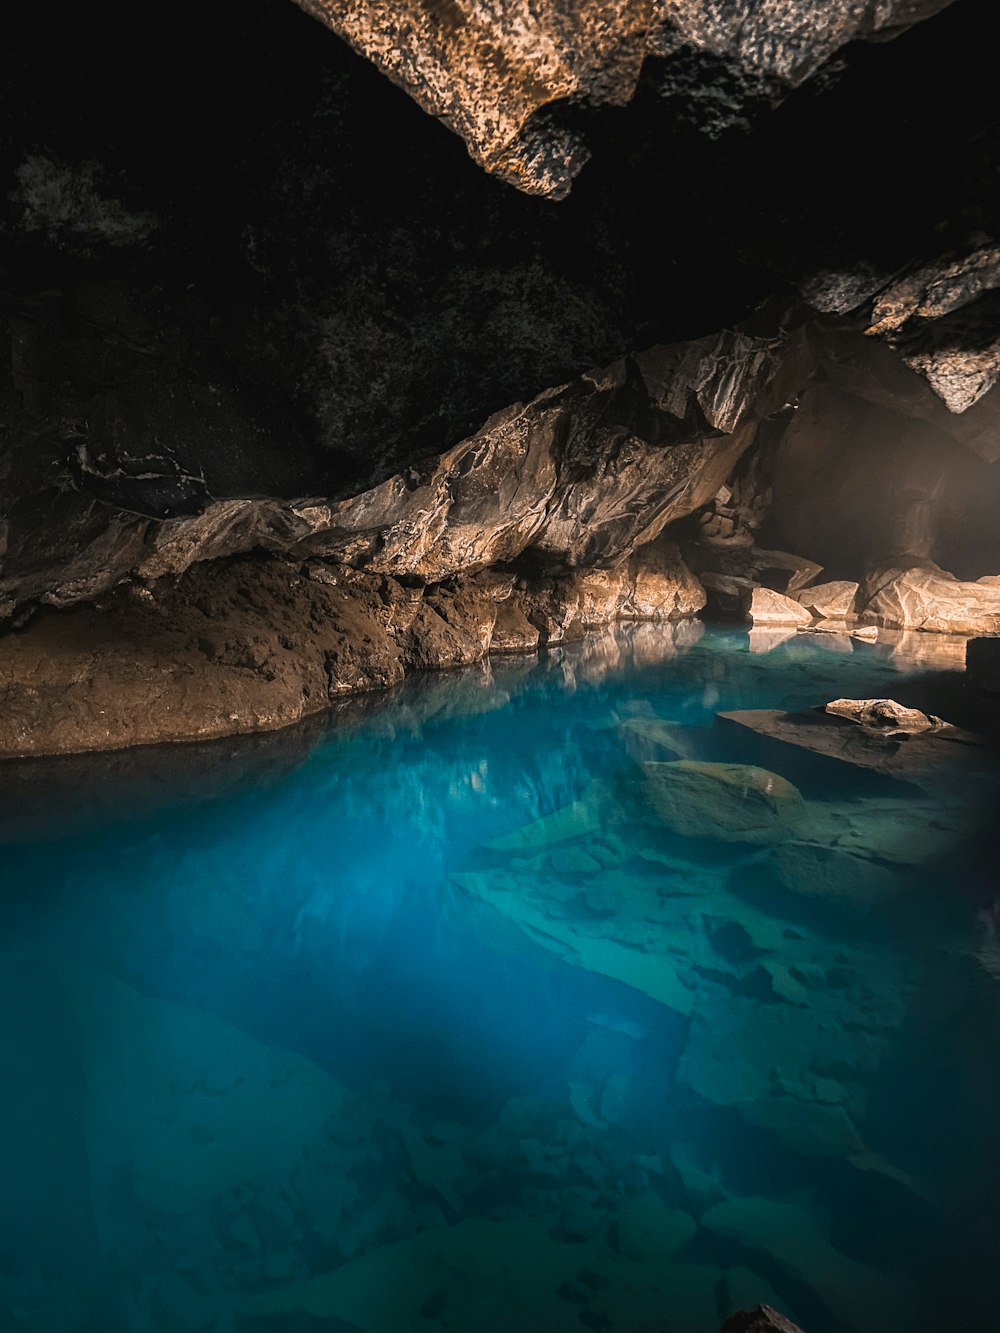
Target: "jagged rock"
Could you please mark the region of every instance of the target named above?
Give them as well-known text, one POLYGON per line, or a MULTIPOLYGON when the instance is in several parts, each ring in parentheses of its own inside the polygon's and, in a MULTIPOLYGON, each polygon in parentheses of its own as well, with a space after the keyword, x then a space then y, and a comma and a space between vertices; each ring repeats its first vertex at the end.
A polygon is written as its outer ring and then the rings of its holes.
POLYGON ((1000 693, 1000 636, 969 639, 966 648, 966 667, 969 683, 978 690, 994 694, 1000 693))
MULTIPOLYGON (((622 0, 592 0, 583 6, 562 1, 539 10, 521 0, 507 0, 501 7, 488 7, 479 0, 459 0, 448 12, 427 9, 411 0, 393 5, 377 0, 346 6, 336 0, 299 0, 303 7, 352 43, 431 114, 461 135, 475 161, 526 192, 563 198, 589 154, 579 134, 550 112, 561 105, 620 106, 631 100, 646 56, 667 57, 662 82, 670 88, 672 56, 681 62, 692 53, 705 53, 727 62, 746 82, 747 91, 798 85, 848 41, 891 33, 942 7, 946 0, 854 6, 841 0, 819 26, 810 23, 811 11, 798 0, 762 12, 729 14, 704 0, 660 0, 638 9, 622 0)), ((728 119, 740 120, 739 98, 728 110, 728 119)))
POLYGON ((796 593, 796 600, 816 618, 841 621, 852 614, 859 589, 859 583, 843 580, 811 586, 796 593))
POLYGON ((866 578, 861 595, 862 618, 868 622, 893 628, 971 635, 987 635, 1000 632, 1000 589, 983 582, 963 582, 930 561, 909 566, 893 565, 876 570, 866 578))
POLYGON ((744 1197, 717 1204, 702 1217, 702 1225, 712 1233, 743 1245, 748 1251, 766 1254, 771 1262, 792 1281, 806 1289, 823 1306, 827 1319, 847 1333, 859 1333, 873 1327, 905 1329, 914 1325, 918 1306, 916 1291, 903 1279, 852 1260, 833 1247, 806 1212, 792 1205, 760 1197, 744 1197))
POLYGON ((903 277, 881 293, 874 305, 868 334, 884 336, 902 351, 905 362, 922 374, 952 412, 961 413, 978 401, 1000 378, 1000 339, 995 334, 995 303, 982 300, 984 293, 1000 288, 1000 248, 991 244, 959 257, 942 258, 903 277), (974 324, 978 315, 983 334, 975 347, 955 346, 953 313, 971 305, 964 322, 967 334, 970 312, 974 324))
POLYGON ((751 576, 764 587, 791 597, 815 579, 822 570, 823 566, 804 557, 786 552, 753 547, 750 554, 751 576))
POLYGON ((949 727, 940 718, 900 704, 890 699, 838 699, 825 704, 824 711, 828 714, 849 720, 887 735, 904 734, 915 734, 949 727))
MULTIPOLYGON (((769 1304, 762 1304, 748 1310, 740 1310, 728 1318, 722 1327, 721 1333, 804 1333, 799 1327, 781 1314, 769 1304)), ((728 1270, 735 1273, 740 1270, 728 1270)))
POLYGON ((746 610, 752 625, 765 627, 772 626, 808 626, 813 621, 809 611, 791 598, 763 587, 756 587, 751 592, 746 610))
POLYGON ((646 795, 657 818, 673 831, 687 837, 716 838, 726 841, 768 844, 792 837, 805 811, 802 796, 790 782, 774 773, 752 766, 685 760, 661 763, 649 762, 644 765, 646 795))

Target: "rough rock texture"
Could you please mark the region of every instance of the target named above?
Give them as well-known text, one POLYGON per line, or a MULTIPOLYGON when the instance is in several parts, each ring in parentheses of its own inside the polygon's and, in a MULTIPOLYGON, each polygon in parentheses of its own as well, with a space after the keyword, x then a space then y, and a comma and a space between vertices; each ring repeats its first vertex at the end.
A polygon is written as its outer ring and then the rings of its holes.
POLYGON ((796 594, 796 600, 813 615, 821 619, 841 620, 852 614, 859 589, 858 583, 851 581, 834 581, 829 583, 814 585, 796 594))
POLYGON ((125 587, 99 604, 42 613, 25 629, 0 638, 0 755, 58 754, 278 729, 328 707, 350 694, 391 686, 409 671, 466 665, 480 661, 490 651, 526 650, 573 638, 619 619, 668 620, 695 612, 702 603, 699 586, 670 547, 661 544, 634 556, 619 570, 549 579, 540 587, 485 573, 430 586, 405 585, 393 578, 315 560, 303 566, 278 559, 248 558, 197 563, 177 579, 168 575, 151 587, 125 587), (515 606, 525 625, 515 637, 508 606, 515 606))
POLYGON ((517 0, 488 5, 478 0, 451 0, 430 6, 411 0, 389 5, 385 0, 298 0, 302 7, 341 34, 428 111, 464 138, 474 160, 526 192, 562 198, 589 155, 581 138, 565 125, 567 107, 625 105, 633 97, 644 60, 652 54, 666 60, 661 79, 669 86, 674 61, 680 66, 693 53, 705 53, 730 66, 758 94, 800 84, 842 46, 854 39, 890 35, 944 7, 950 0, 837 1, 818 12, 807 0, 784 0, 761 9, 751 4, 722 5, 713 0, 592 0, 580 5, 561 0, 541 6, 517 0))
POLYGON ((474 436, 345 501, 318 494, 292 501, 248 499, 205 500, 201 513, 169 519, 143 517, 89 501, 68 532, 54 532, 52 545, 38 544, 35 507, 14 508, 6 528, 7 550, 0 567, 0 617, 30 600, 59 606, 91 599, 132 574, 146 580, 181 571, 194 562, 233 555, 257 548, 302 557, 320 555, 375 572, 434 581, 524 557, 553 569, 614 565, 657 536, 664 526, 706 504, 754 437, 756 423, 782 404, 812 368, 806 330, 730 333, 650 350, 498 413, 474 436))
POLYGON ((720 1333, 803 1333, 800 1328, 768 1305, 760 1305, 751 1310, 739 1311, 726 1320, 720 1333))
POLYGON ((873 571, 866 580, 863 592, 862 618, 869 623, 901 629, 921 630, 970 635, 1000 633, 1000 588, 991 581, 964 582, 929 561, 908 566, 896 565, 873 571))
MULTIPOLYGON (((746 6, 688 3, 558 5, 310 5, 467 139, 479 162, 532 191, 565 192, 587 139, 594 159, 563 203, 529 197, 479 170, 452 136, 365 61, 290 5, 261 0, 177 1, 170 26, 117 0, 95 14, 73 11, 55 29, 38 7, 22 7, 0 59, 10 121, 0 152, 10 184, 0 201, 5 258, 0 276, 0 619, 28 646, 53 609, 141 602, 197 566, 263 551, 302 567, 325 562, 393 580, 428 606, 436 585, 490 572, 494 649, 555 641, 608 611, 631 615, 649 599, 667 616, 698 605, 697 584, 645 591, 628 566, 634 552, 678 522, 750 552, 748 568, 710 567, 737 608, 749 586, 790 594, 817 575, 853 580, 901 555, 931 557, 966 580, 993 573, 999 414, 988 361, 996 247, 989 235, 997 128, 980 17, 926 2, 746 6), (960 54, 967 75, 956 98, 927 100, 921 92, 960 54), (874 165, 881 185, 877 210, 857 184, 874 165), (121 62, 121 43, 162 60, 121 62), (896 42, 851 43, 901 31, 896 42), (872 105, 907 109, 873 117, 872 105)), ((410 664, 463 657, 434 634, 410 664)))
POLYGON ((804 812, 802 797, 793 785, 777 774, 751 766, 688 760, 651 762, 644 765, 646 795, 658 819, 673 831, 687 837, 720 839, 724 841, 770 844, 792 836, 804 812))
POLYGON ((811 624, 812 618, 809 611, 791 598, 763 587, 755 587, 750 594, 747 607, 747 614, 752 625, 771 626, 805 626, 811 624))

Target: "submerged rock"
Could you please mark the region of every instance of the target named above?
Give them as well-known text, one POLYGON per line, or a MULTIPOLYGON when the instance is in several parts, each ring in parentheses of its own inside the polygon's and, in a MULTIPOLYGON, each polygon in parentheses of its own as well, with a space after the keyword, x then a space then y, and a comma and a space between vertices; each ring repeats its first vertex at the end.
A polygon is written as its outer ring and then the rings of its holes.
POLYGON ((918 1305, 917 1292, 902 1278, 850 1259, 832 1245, 807 1212, 795 1206, 758 1196, 732 1199, 714 1206, 702 1218, 702 1226, 711 1233, 744 1246, 748 1251, 765 1254, 780 1272, 809 1292, 821 1306, 832 1324, 848 1333, 864 1333, 873 1328, 901 1330, 914 1326, 918 1305))
POLYGON ((768 1304, 761 1304, 749 1310, 740 1310, 728 1318, 722 1328, 721 1333, 804 1333, 799 1327, 768 1304))
POLYGON ((659 820, 673 831, 687 837, 720 839, 724 841, 768 844, 792 837, 803 816, 805 807, 800 793, 791 783, 777 774, 753 766, 689 760, 681 760, 663 763, 649 762, 644 765, 646 795, 659 820))
POLYGON ((935 725, 912 731, 893 727, 888 729, 869 726, 823 711, 788 713, 771 709, 753 709, 719 713, 716 717, 723 728, 739 728, 756 740, 750 753, 780 768, 783 762, 792 762, 792 754, 783 747, 800 748, 835 761, 861 767, 937 793, 959 781, 996 780, 996 753, 973 735, 949 724, 935 725))

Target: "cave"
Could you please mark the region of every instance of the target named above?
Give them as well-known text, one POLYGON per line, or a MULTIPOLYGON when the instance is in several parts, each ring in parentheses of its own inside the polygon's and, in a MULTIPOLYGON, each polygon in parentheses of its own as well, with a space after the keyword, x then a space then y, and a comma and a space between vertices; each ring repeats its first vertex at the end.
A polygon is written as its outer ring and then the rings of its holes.
POLYGON ((991 12, 982 0, 649 0, 177 1, 164 13, 110 0, 97 11, 20 8, 3 52, 0 215, 0 971, 5 1108, 0 1109, 0 1327, 39 1333, 559 1332, 796 1333, 984 1332, 995 1324, 1000 898, 995 827, 1000 777, 1000 254, 991 12))

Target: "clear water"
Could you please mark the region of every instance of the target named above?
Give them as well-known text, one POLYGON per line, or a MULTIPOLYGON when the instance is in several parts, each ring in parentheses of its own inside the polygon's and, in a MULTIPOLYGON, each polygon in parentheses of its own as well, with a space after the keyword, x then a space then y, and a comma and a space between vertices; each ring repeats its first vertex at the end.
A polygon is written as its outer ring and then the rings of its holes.
POLYGON ((926 653, 815 638, 751 653, 745 634, 687 626, 625 630, 565 652, 410 683, 386 698, 352 704, 334 725, 252 742, 7 767, 0 869, 0 1328, 34 1333, 331 1330, 528 1333, 584 1329, 713 1333, 730 1311, 765 1299, 816 1333, 996 1329, 999 1206, 998 954, 991 920, 992 812, 790 749, 777 758, 807 800, 817 852, 833 815, 862 831, 859 855, 791 871, 771 844, 683 836, 649 813, 642 762, 673 759, 657 721, 696 758, 753 762, 753 744, 712 723, 719 709, 810 706, 839 695, 913 697, 940 677, 926 653))

